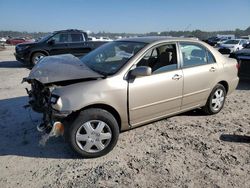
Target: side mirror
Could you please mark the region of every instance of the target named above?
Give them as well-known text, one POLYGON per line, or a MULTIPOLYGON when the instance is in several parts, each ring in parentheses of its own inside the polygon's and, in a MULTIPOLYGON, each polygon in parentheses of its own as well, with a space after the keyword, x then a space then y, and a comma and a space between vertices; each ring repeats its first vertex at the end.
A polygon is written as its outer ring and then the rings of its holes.
POLYGON ((245 43, 246 44, 241 45, 244 47, 242 48, 245 48, 249 45, 245 43))
POLYGON ((50 39, 47 43, 50 45, 54 45, 55 44, 55 40, 54 39, 50 39))
POLYGON ((140 66, 138 67, 134 68, 136 69, 131 70, 131 73, 130 74, 135 77, 144 76, 150 76, 152 73, 152 69, 150 67, 146 66, 140 66))

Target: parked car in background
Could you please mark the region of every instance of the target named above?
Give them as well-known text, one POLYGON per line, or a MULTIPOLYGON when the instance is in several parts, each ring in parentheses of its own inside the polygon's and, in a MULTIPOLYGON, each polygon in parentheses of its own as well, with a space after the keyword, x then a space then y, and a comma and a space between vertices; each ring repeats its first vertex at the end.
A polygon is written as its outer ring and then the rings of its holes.
POLYGON ((94 49, 105 43, 106 42, 100 41, 88 41, 88 37, 87 33, 79 30, 69 29, 71 30, 66 30, 56 31, 49 35, 35 42, 22 44, 17 45, 15 49, 15 56, 17 60, 31 66, 35 65, 40 59, 46 56, 64 54, 72 54, 78 57, 80 57, 88 53, 94 49))
POLYGON ((231 53, 229 57, 237 59, 239 66, 238 76, 241 78, 246 79, 250 79, 250 44, 246 44, 245 46, 244 44, 244 48, 238 51, 231 53))
POLYGON ((6 40, 6 44, 15 45, 23 43, 33 42, 32 41, 31 39, 19 38, 10 38, 6 40))
POLYGON ((248 36, 242 36, 239 38, 244 39, 250 40, 250 35, 246 35, 248 36))
POLYGON ((108 37, 96 37, 88 36, 88 40, 91 41, 114 41, 108 37))
POLYGON ((218 40, 215 46, 215 47, 219 47, 219 46, 224 43, 229 39, 224 38, 220 38, 222 39, 218 40))
POLYGON ((211 37, 206 40, 203 41, 205 42, 211 45, 211 46, 215 46, 221 43, 222 43, 227 40, 234 39, 235 39, 235 36, 233 35, 222 35, 218 34, 217 36, 211 37))
POLYGON ((3 36, 1 39, 0 37, 0 41, 1 43, 5 43, 6 41, 6 40, 3 36))
POLYGON ((80 59, 70 55, 53 56, 43 58, 31 71, 28 77, 23 79, 30 84, 32 89, 28 91, 31 106, 34 110, 43 114, 43 119, 38 130, 50 130, 50 135, 64 134, 74 151, 86 158, 98 157, 106 154, 111 151, 116 144, 120 132, 134 128, 150 122, 197 108, 201 108, 208 114, 216 114, 222 109, 227 95, 233 92, 238 84, 237 69, 237 61, 223 56, 215 49, 206 43, 196 40, 180 38, 150 37, 140 37, 117 40, 106 44, 96 49, 80 59))
POLYGON ((231 39, 235 39, 235 35, 231 34, 217 34, 216 36, 219 38, 223 38, 228 40, 231 39))
POLYGON ((236 51, 243 49, 243 46, 249 43, 249 41, 244 39, 234 39, 232 40, 227 40, 227 41, 223 43, 218 46, 219 48, 219 52, 223 54, 229 54, 236 51))
POLYGON ((205 42, 212 46, 215 46, 220 39, 221 38, 215 37, 211 37, 203 41, 205 42))
POLYGON ((6 42, 6 39, 4 38, 0 38, 0 46, 4 46, 6 42))

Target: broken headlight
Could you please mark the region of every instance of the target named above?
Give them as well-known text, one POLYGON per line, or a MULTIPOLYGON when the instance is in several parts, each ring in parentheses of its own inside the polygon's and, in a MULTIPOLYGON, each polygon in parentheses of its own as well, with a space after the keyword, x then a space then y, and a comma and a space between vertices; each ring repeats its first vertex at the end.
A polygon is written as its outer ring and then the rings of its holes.
POLYGON ((52 93, 50 100, 51 105, 53 109, 60 111, 62 108, 62 100, 60 96, 54 95, 52 93))

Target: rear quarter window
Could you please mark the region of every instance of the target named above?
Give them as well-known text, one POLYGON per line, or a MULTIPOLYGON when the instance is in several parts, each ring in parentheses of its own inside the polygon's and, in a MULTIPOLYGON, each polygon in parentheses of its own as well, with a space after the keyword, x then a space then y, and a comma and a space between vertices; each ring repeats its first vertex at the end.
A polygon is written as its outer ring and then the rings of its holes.
POLYGON ((214 57, 210 51, 208 49, 207 52, 207 63, 215 63, 216 61, 214 57))

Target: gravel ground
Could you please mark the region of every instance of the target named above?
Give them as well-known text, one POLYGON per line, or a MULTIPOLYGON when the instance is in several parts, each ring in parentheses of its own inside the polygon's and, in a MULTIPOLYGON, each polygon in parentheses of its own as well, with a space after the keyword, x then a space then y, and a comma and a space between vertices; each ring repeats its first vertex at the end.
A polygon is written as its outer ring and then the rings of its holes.
POLYGON ((226 187, 250 188, 250 82, 241 82, 235 92, 228 97, 224 108, 218 115, 206 116, 200 110, 190 112, 155 122, 121 134, 117 145, 112 152, 103 157, 95 159, 79 159, 71 150, 62 138, 51 138, 44 147, 39 146, 40 134, 36 131, 35 126, 41 116, 22 107, 28 102, 24 88, 28 86, 20 83, 22 78, 28 75, 29 71, 13 58, 14 47, 7 47, 5 51, 0 51, 0 126, 1 130, 0 143, 0 187, 103 187, 226 187))

